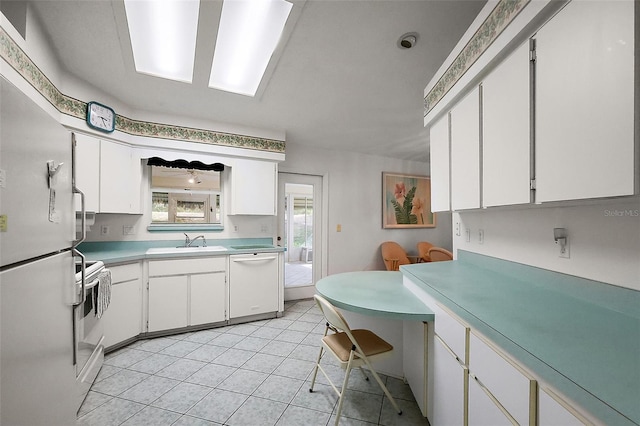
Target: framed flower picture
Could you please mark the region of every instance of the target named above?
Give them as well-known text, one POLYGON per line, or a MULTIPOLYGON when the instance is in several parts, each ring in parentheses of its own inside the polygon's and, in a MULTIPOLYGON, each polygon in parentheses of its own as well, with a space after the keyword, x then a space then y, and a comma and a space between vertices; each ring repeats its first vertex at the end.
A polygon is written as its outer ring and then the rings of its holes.
POLYGON ((384 228, 421 228, 436 227, 436 214, 431 212, 430 195, 430 177, 383 172, 383 181, 382 185, 383 193, 382 219, 384 228))

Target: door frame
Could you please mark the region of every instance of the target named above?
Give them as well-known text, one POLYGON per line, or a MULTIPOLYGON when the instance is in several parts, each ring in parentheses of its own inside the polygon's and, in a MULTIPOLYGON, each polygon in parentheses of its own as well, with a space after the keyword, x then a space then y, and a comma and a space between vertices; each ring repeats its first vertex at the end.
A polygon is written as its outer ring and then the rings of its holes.
POLYGON ((326 253, 327 241, 327 220, 328 214, 327 189, 328 176, 279 170, 278 175, 278 200, 277 235, 283 239, 277 241, 278 245, 283 244, 284 237, 285 199, 285 187, 287 183, 313 185, 314 217, 313 222, 314 234, 312 246, 313 253, 312 260, 312 284, 308 286, 285 289, 285 300, 294 300, 312 297, 315 292, 315 284, 318 280, 327 275, 327 257, 326 253))

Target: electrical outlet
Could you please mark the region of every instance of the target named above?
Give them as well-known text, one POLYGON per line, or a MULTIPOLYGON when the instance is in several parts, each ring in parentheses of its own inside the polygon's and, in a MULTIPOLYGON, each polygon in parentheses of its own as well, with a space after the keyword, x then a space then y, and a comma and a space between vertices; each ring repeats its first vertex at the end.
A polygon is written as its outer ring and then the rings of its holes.
POLYGON ((482 229, 480 229, 478 233, 478 238, 479 244, 483 244, 484 242, 484 230, 482 229))
POLYGON ((342 226, 341 224, 337 224, 336 228, 336 232, 341 232, 342 230, 342 226))
POLYGON ((109 233, 109 226, 107 225, 101 225, 100 231, 101 235, 108 235, 109 233))
POLYGON ((562 258, 570 258, 570 248, 568 240, 567 240, 564 245, 562 245, 558 244, 559 250, 559 257, 562 258))
POLYGON ((456 236, 460 236, 461 235, 460 226, 460 222, 456 222, 455 225, 455 234, 456 236))
POLYGON ((266 225, 261 225, 261 232, 264 233, 268 233, 268 226, 266 225))
POLYGON ((471 240, 471 230, 468 228, 467 227, 465 231, 466 233, 466 242, 470 242, 471 240))
POLYGON ((234 225, 234 232, 238 232, 239 228, 238 225, 234 225))
POLYGON ((123 225, 123 235, 134 235, 135 233, 134 227, 132 226, 123 225))

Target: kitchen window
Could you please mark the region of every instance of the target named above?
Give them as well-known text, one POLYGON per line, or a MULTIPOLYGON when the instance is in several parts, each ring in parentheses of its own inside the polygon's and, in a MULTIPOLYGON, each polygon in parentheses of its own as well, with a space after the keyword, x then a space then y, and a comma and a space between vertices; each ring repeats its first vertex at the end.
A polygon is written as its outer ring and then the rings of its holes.
POLYGON ((151 224, 148 230, 191 230, 195 229, 210 230, 222 230, 222 208, 221 171, 215 170, 203 170, 161 166, 157 165, 150 165, 151 187, 151 224))

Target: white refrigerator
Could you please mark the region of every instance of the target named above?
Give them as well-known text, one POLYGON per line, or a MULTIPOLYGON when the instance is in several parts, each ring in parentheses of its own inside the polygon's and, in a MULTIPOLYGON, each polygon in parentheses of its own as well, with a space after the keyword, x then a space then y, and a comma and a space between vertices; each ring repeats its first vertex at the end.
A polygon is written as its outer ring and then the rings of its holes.
POLYGON ((72 134, 7 80, 0 77, 0 357, 0 425, 74 425, 76 420, 76 380, 74 357, 73 305, 78 302, 73 251, 75 232, 75 217, 72 189, 72 134))

